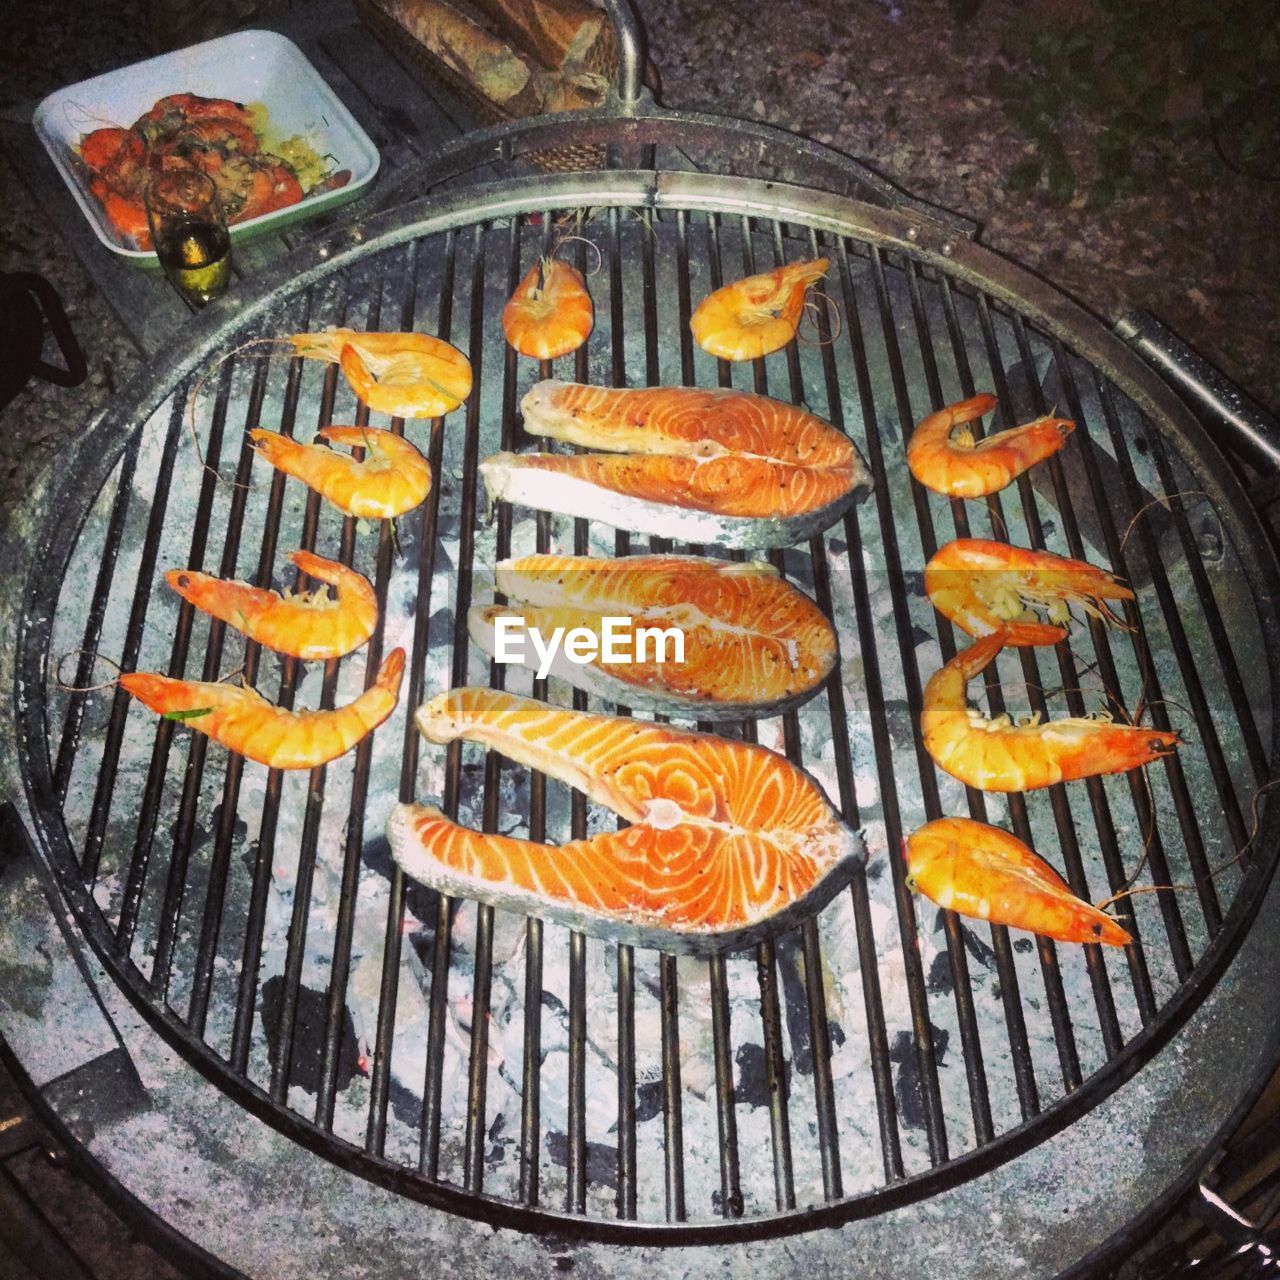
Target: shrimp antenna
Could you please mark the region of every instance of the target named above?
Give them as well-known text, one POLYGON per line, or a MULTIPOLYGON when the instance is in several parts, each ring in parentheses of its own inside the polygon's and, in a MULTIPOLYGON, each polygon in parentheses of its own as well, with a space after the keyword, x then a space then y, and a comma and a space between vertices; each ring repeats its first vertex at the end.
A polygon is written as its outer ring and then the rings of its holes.
MULTIPOLYGON (((1261 820, 1258 810, 1259 801, 1266 792, 1280 784, 1280 778, 1273 778, 1259 788, 1254 794, 1251 806, 1251 830, 1246 840, 1234 855, 1213 867, 1206 877, 1211 881, 1238 863, 1248 855, 1257 836, 1261 820)), ((1193 884, 1177 883, 1166 885, 1134 886, 1133 882, 1141 868, 1141 862, 1138 869, 1121 890, 1096 906, 1101 910, 1121 899, 1143 894, 1170 891, 1197 891, 1198 887, 1193 884)), ((1144 849, 1144 862, 1147 853, 1144 849)))
POLYGON ((54 682, 60 690, 73 693, 85 693, 103 690, 113 687, 118 683, 119 675, 123 673, 123 668, 113 660, 93 650, 82 648, 75 648, 64 653, 56 660, 54 671, 54 682), (79 686, 66 681, 61 673, 66 659, 85 654, 91 654, 94 662, 102 662, 115 669, 118 675, 101 683, 79 686))
POLYGON ((589 277, 598 273, 603 267, 603 253, 595 242, 584 236, 574 234, 558 237, 551 250, 550 257, 554 257, 564 245, 576 241, 588 245, 594 252, 596 256, 596 265, 586 272, 589 277))
POLYGON ((1140 518, 1155 506, 1164 506, 1167 510, 1174 499, 1195 498, 1205 501, 1209 501, 1211 496, 1204 490, 1186 490, 1156 497, 1139 508, 1127 525, 1119 545, 1119 552, 1123 553, 1128 540, 1140 518))
MULTIPOLYGON (((226 478, 218 469, 207 462, 200 445, 196 420, 196 405, 205 384, 221 369, 225 362, 251 348, 267 345, 276 346, 289 343, 287 338, 264 337, 250 340, 221 354, 211 367, 204 372, 193 386, 188 406, 188 423, 194 451, 203 469, 213 474, 217 481, 235 488, 251 487, 226 478)), ((268 360, 277 352, 255 353, 255 357, 265 356, 268 360)))
POLYGON ((812 340, 798 330, 796 336, 798 341, 818 346, 833 345, 839 338, 843 330, 843 319, 841 309, 838 302, 824 291, 815 287, 808 289, 801 316, 806 316, 812 312, 819 327, 819 337, 812 340), (827 337, 822 336, 818 300, 822 300, 828 314, 835 318, 831 333, 827 337))

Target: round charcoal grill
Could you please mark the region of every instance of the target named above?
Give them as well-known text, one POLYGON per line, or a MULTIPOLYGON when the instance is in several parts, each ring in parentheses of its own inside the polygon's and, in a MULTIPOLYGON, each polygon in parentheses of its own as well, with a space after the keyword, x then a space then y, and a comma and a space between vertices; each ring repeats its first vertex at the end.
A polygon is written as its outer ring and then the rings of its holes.
MULTIPOLYGON (((1258 912, 1279 849, 1264 785, 1276 726, 1277 565, 1239 483, 1175 396, 1122 342, 1042 283, 869 174, 771 131, 639 106, 625 119, 538 124, 479 135, 450 161, 455 170, 555 141, 606 145, 619 168, 480 181, 439 192, 301 250, 251 298, 211 308, 179 350, 98 422, 70 466, 40 539, 18 639, 19 749, 34 823, 72 912, 112 978, 175 1048, 252 1113, 369 1180, 454 1213, 555 1236, 626 1243, 720 1243, 803 1231, 865 1218, 934 1194, 1021 1155, 1078 1120, 1163 1049, 1226 969, 1258 912), (411 712, 449 685, 494 682, 568 707, 586 698, 493 665, 467 643, 466 610, 491 597, 495 559, 549 548, 597 554, 648 551, 653 543, 600 525, 501 506, 491 517, 478 490, 477 462, 530 443, 520 427, 520 395, 540 376, 610 385, 730 385, 802 403, 849 433, 874 475, 871 498, 810 543, 775 553, 775 563, 833 618, 842 662, 825 688, 797 713, 721 729, 784 751, 864 831, 871 857, 818 917, 751 950, 706 961, 626 947, 463 900, 445 900, 402 879, 381 833, 398 799, 438 802, 463 823, 555 842, 605 829, 614 815, 474 745, 435 748, 418 739, 411 712), (1130 630, 1080 623, 1057 649, 1007 651, 970 692, 993 715, 1134 713, 1184 734, 1182 748, 1146 771, 1004 797, 966 790, 937 771, 916 733, 924 682, 963 639, 923 597, 920 570, 954 536, 979 535, 1089 558, 1125 577, 1138 597, 1124 611, 1130 630), (390 422, 430 454, 436 484, 423 507, 394 527, 348 521, 256 458, 243 434, 260 423, 306 439, 328 421, 370 421, 335 369, 257 341, 331 325, 438 333, 470 354, 477 387, 465 407, 436 422, 390 422), (394 644, 410 652, 396 715, 353 753, 311 773, 280 774, 230 754, 133 703, 123 692, 68 693, 52 677, 58 656, 82 650, 75 685, 93 683, 94 655, 195 680, 241 670, 266 696, 287 706, 334 706, 351 700, 394 644), (1091 901, 1123 889, 1175 886, 1129 898, 1124 922, 1136 939, 1125 951, 1070 947, 944 913, 906 889, 899 840, 923 821, 968 814, 1009 828, 1063 869, 1074 890, 1091 901), (308 546, 345 561, 375 583, 382 624, 367 650, 324 666, 284 660, 196 613, 165 589, 162 575, 176 566, 289 587, 286 553, 308 546), (1062 453, 986 502, 947 503, 909 476, 903 454, 914 421, 941 405, 988 388, 1000 398, 994 430, 1055 407, 1079 425, 1062 453), (734 367, 702 354, 688 329, 691 306, 724 281, 800 257, 827 256, 829 305, 797 343, 761 361, 734 367), (507 349, 497 320, 515 281, 566 233, 584 237, 600 251, 591 277, 596 329, 575 356, 540 367, 507 349)), ((597 259, 582 239, 561 250, 586 271, 597 259)))

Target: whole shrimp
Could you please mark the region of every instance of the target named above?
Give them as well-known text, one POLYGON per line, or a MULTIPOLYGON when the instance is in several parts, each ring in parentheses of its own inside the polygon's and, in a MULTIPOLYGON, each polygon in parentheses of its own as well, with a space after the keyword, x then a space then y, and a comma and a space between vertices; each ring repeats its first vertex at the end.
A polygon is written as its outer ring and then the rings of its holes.
POLYGON ((1123 948, 1132 939, 1112 917, 1074 895, 1060 875, 1021 840, 1001 829, 966 818, 942 818, 926 824, 904 841, 909 886, 942 907, 995 924, 1016 927, 1063 942, 1104 944, 1123 948))
POLYGON ((197 608, 233 626, 253 640, 275 651, 306 660, 320 660, 343 656, 365 643, 377 628, 378 612, 375 591, 366 578, 348 567, 301 549, 292 553, 290 559, 305 575, 336 588, 336 598, 330 598, 324 586, 314 592, 299 592, 285 596, 241 582, 225 580, 192 570, 171 570, 165 575, 168 586, 197 608))
POLYGON ((976 641, 933 675, 926 686, 920 723, 925 747, 940 768, 970 786, 986 791, 1025 791, 1085 777, 1127 771, 1162 757, 1179 745, 1179 734, 1115 723, 1109 719, 1078 717, 1040 723, 1037 716, 1018 726, 1006 715, 990 720, 966 706, 966 684, 985 669, 1006 642, 1002 631, 976 641))
POLYGON ((1076 426, 1072 421, 1049 415, 976 441, 968 425, 997 407, 996 397, 985 393, 948 406, 923 418, 916 427, 907 446, 907 463, 914 478, 931 490, 955 498, 979 498, 1002 490, 1027 469, 1058 451, 1076 426))
POLYGON ((735 281, 711 293, 695 308, 689 325, 696 341, 710 354, 731 361, 754 359, 782 348, 794 337, 804 308, 806 290, 824 275, 829 265, 828 258, 790 263, 774 270, 735 281))
POLYGON ((234 752, 274 769, 303 769, 325 764, 350 750, 391 715, 397 703, 405 656, 403 649, 396 648, 384 660, 375 683, 347 706, 330 710, 294 712, 273 705, 253 689, 216 683, 186 681, 150 673, 128 673, 119 679, 123 687, 151 710, 182 721, 234 752))
POLYGON ((981 539, 956 539, 942 547, 931 559, 924 570, 925 591, 935 608, 971 636, 982 637, 1003 630, 1006 646, 1053 645, 1066 638, 1070 604, 1077 604, 1087 613, 1123 627, 1128 625, 1107 607, 1105 600, 1133 600, 1133 593, 1112 574, 1083 561, 981 539), (1028 608, 1033 605, 1047 609, 1049 622, 1040 622, 1028 608))
POLYGON ((290 437, 258 427, 248 432, 258 453, 274 467, 302 481, 349 516, 373 519, 394 518, 422 504, 433 485, 429 460, 408 441, 390 431, 377 428, 333 425, 324 427, 317 433, 321 439, 364 449, 367 454, 362 461, 324 446, 303 444, 290 437))
POLYGON ((593 307, 582 273, 561 259, 540 259, 530 268, 505 305, 502 316, 502 327, 508 342, 519 354, 543 360, 558 358, 579 348, 590 333, 594 323, 593 307))
POLYGON ((318 332, 291 335, 287 338, 298 355, 338 363, 357 397, 372 410, 403 418, 436 418, 460 406, 472 390, 472 368, 467 356, 440 338, 420 333, 362 333, 341 327, 318 332))

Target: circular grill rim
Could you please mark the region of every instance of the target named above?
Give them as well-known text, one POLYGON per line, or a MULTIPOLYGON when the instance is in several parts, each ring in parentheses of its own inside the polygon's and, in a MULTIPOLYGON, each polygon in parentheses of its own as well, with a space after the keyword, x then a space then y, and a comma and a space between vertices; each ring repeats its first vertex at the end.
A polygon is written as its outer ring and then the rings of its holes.
POLYGON ((1269 855, 1251 859, 1217 935, 1151 1024, 1076 1089, 986 1144, 915 1175, 837 1201, 738 1218, 656 1223, 588 1216, 474 1193, 366 1151, 271 1099, 260 1087, 228 1070, 223 1060, 179 1018, 150 999, 142 972, 115 948, 110 928, 84 882, 53 789, 47 750, 44 683, 53 618, 65 570, 91 507, 131 435, 220 344, 225 330, 242 327, 323 276, 412 239, 516 214, 559 208, 589 194, 593 205, 758 215, 896 249, 955 278, 971 283, 1036 323, 1116 385, 1178 446, 1179 461, 1206 483, 1253 593, 1271 679, 1271 759, 1280 748, 1280 563, 1240 482, 1209 436, 1159 376, 1090 313, 1023 267, 942 227, 922 227, 918 219, 803 187, 718 175, 616 170, 492 182, 427 197, 296 251, 263 275, 251 296, 226 298, 194 321, 183 349, 142 370, 92 423, 49 487, 49 505, 22 597, 15 672, 19 760, 33 821, 67 903, 103 965, 148 1023, 209 1080, 255 1115, 315 1153, 384 1187, 444 1210, 499 1225, 604 1243, 667 1245, 744 1242, 839 1225, 911 1203, 995 1168, 1058 1133, 1129 1079, 1169 1042, 1221 977, 1253 923, 1280 855, 1280 810, 1267 806, 1253 844, 1269 855), (59 521, 57 511, 76 509, 75 523, 59 521), (39 568, 57 563, 58 579, 39 568))

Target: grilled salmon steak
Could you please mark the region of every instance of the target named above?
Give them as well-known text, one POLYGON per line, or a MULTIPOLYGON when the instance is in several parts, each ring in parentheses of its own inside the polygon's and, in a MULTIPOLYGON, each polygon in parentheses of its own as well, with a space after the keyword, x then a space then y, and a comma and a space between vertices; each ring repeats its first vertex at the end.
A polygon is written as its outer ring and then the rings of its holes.
MULTIPOLYGON (((536 628, 544 637, 584 627, 598 638, 595 658, 582 663, 569 660, 559 645, 548 671, 581 689, 628 707, 714 720, 783 712, 812 696, 835 665, 838 650, 832 626, 810 598, 782 579, 768 562, 739 563, 676 555, 637 556, 622 559, 537 555, 498 563, 495 588, 513 604, 472 607, 469 616, 470 637, 491 656, 498 656, 502 618, 512 619, 524 629, 536 628), (682 652, 677 658, 673 633, 680 635, 682 652), (607 644, 611 629, 616 643, 607 644)), ((524 665, 539 669, 537 650, 525 643, 519 650, 524 665)))
POLYGON ((735 390, 682 388, 612 389, 547 380, 536 384, 521 401, 526 431, 599 452, 571 455, 548 453, 498 453, 480 466, 490 498, 602 521, 617 527, 690 542, 749 548, 788 546, 825 529, 870 490, 870 478, 852 441, 828 423, 798 406, 735 390))
POLYGON ((825 905, 863 854, 861 841, 832 808, 815 782, 784 758, 765 748, 651 723, 561 710, 533 700, 489 689, 463 688, 439 696, 418 709, 417 726, 431 742, 471 739, 577 788, 633 825, 558 846, 465 829, 434 808, 400 804, 393 811, 387 828, 394 858, 408 876, 433 889, 560 921, 582 931, 671 951, 702 953, 748 944, 825 905))

